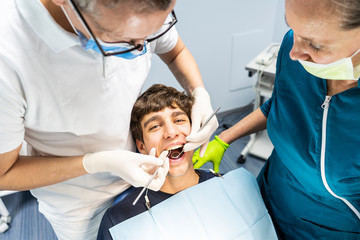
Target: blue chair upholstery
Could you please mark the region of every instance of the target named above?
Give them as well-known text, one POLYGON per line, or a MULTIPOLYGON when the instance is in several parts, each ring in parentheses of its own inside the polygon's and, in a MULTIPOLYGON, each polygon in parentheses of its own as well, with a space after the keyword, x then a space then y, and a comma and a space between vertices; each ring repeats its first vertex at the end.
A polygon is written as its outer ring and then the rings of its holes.
POLYGON ((121 201, 134 190, 135 190, 135 187, 132 186, 130 187, 126 190, 120 194, 116 197, 114 202, 113 205, 120 201, 121 201))

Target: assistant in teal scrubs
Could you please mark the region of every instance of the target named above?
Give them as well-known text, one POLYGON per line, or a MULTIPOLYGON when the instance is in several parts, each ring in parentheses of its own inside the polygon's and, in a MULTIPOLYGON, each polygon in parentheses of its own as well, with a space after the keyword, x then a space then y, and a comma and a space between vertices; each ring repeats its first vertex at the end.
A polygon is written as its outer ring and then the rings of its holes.
POLYGON ((278 55, 276 80, 272 97, 260 109, 267 118, 267 131, 274 146, 274 150, 258 177, 258 181, 262 192, 263 198, 279 232, 286 239, 360 239, 360 219, 344 201, 333 196, 326 188, 326 183, 334 194, 344 198, 359 211, 360 207, 360 96, 360 87, 355 87, 332 96, 325 110, 324 104, 327 95, 326 80, 318 78, 308 73, 298 61, 292 61, 288 55, 293 45, 293 31, 289 31, 285 37, 278 55))
MULTIPOLYGON (((244 118, 232 127, 222 132, 217 138, 229 144, 239 138, 266 128, 274 146, 274 150, 259 175, 258 180, 264 201, 272 218, 280 239, 301 240, 315 239, 338 240, 360 240, 360 90, 359 86, 360 66, 360 0, 285 0, 285 18, 291 30, 285 36, 278 54, 275 83, 272 97, 261 107, 244 118)), ((212 151, 220 140, 212 140, 203 158, 195 157, 192 162, 219 161, 225 150, 212 151)))

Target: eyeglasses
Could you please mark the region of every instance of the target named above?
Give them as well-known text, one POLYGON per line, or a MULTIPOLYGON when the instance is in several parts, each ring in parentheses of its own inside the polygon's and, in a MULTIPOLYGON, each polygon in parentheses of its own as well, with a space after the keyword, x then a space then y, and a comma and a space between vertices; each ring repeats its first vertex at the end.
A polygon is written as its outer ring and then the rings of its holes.
POLYGON ((116 51, 110 51, 104 50, 92 31, 89 26, 85 19, 81 13, 78 7, 73 1, 74 0, 69 0, 74 10, 81 21, 83 25, 88 32, 89 34, 94 40, 97 46, 100 50, 103 55, 106 56, 110 56, 122 54, 134 51, 135 50, 141 50, 143 46, 161 37, 165 34, 176 24, 178 20, 173 9, 171 12, 171 20, 167 22, 164 23, 162 28, 157 32, 146 37, 143 45, 139 44, 135 46, 129 43, 124 43, 123 47, 127 48, 126 50, 116 51), (165 29, 164 31, 164 27, 166 27, 165 29))

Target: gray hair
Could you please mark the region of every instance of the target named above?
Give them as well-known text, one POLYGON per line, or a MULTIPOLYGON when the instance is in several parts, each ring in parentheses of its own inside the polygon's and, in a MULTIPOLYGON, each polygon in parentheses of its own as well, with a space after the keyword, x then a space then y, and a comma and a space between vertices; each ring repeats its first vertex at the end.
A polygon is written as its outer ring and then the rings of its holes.
POLYGON ((336 6, 336 10, 340 13, 340 27, 345 30, 351 30, 360 27, 360 1, 358 0, 331 0, 332 3, 336 6))
POLYGON ((74 0, 75 3, 81 10, 91 14, 95 14, 95 7, 97 3, 102 4, 106 7, 108 8, 112 8, 119 4, 123 4, 127 6, 132 7, 133 10, 138 13, 144 12, 148 12, 156 10, 162 10, 164 11, 168 9, 173 0, 74 0))
POLYGON ((92 13, 94 12, 94 8, 98 0, 74 0, 74 3, 83 11, 88 13, 92 13))

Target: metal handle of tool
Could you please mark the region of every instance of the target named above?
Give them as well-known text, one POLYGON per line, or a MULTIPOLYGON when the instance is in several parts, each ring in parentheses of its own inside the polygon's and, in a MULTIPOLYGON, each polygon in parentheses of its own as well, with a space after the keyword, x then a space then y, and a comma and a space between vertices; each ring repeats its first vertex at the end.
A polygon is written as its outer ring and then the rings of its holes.
POLYGON ((161 166, 159 166, 154 173, 150 178, 146 185, 143 188, 135 200, 134 199, 133 205, 136 205, 137 202, 143 193, 148 187, 149 185, 156 175, 161 166))
POLYGON ((205 121, 199 129, 198 132, 202 130, 210 121, 216 114, 219 110, 221 107, 218 107, 205 121))
MULTIPOLYGON (((141 196, 148 187, 149 185, 156 175, 158 171, 161 166, 159 166, 152 176, 150 178, 146 185, 143 188, 136 198, 133 203, 133 205, 136 205, 141 196)), ((218 112, 220 108, 219 106, 205 121, 202 125, 198 131, 198 132, 204 128, 215 115, 218 112)))

